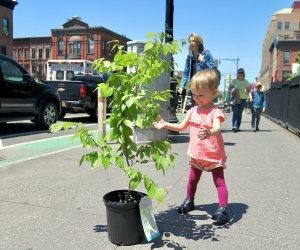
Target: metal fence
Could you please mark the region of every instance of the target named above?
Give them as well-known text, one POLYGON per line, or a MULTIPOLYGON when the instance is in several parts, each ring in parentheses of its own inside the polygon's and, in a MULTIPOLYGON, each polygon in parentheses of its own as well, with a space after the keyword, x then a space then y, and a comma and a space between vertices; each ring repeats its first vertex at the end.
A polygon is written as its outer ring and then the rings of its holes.
POLYGON ((265 116, 289 130, 296 134, 300 137, 300 76, 298 76, 289 82, 279 83, 281 82, 273 83, 270 89, 266 93, 266 100, 267 102, 265 116))

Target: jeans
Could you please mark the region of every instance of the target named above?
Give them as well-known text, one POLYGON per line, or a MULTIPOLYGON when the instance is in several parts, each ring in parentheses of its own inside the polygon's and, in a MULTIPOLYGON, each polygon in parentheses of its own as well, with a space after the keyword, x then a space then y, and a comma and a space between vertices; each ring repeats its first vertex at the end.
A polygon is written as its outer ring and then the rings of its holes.
POLYGON ((241 124, 242 116, 243 111, 246 103, 246 99, 241 99, 241 103, 239 104, 232 105, 233 116, 232 117, 232 126, 235 128, 239 128, 241 124))
POLYGON ((258 129, 259 121, 260 121, 260 117, 262 112, 262 108, 254 108, 253 106, 252 111, 252 118, 251 122, 252 128, 254 128, 258 129))

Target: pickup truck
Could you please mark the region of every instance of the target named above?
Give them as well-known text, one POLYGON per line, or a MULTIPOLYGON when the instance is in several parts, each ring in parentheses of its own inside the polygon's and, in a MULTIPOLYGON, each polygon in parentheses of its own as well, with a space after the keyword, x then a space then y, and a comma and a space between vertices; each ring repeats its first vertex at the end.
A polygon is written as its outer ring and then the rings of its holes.
POLYGON ((66 113, 88 113, 92 119, 92 120, 97 121, 98 113, 98 93, 96 89, 98 84, 106 81, 108 75, 104 74, 99 75, 75 75, 71 81, 42 81, 45 83, 54 87, 58 90, 60 96, 61 102, 61 112, 59 118, 63 118, 66 113))
POLYGON ((40 127, 47 130, 51 125, 57 121, 60 111, 60 98, 57 90, 51 86, 46 85, 40 82, 35 81, 32 76, 15 61, 5 56, 1 55, 0 56, 0 124, 8 122, 13 122, 23 120, 30 120, 37 124, 40 127))

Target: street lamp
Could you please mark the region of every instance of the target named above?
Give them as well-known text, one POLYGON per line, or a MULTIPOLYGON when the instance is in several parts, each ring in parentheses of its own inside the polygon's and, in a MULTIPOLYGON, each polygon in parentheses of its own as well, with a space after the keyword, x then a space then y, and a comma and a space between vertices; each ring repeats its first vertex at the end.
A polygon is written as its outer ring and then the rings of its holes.
POLYGON ((237 71, 238 69, 238 63, 240 59, 237 57, 237 59, 226 59, 228 58, 224 59, 219 59, 219 63, 220 65, 222 60, 225 61, 234 61, 232 62, 236 63, 237 71))

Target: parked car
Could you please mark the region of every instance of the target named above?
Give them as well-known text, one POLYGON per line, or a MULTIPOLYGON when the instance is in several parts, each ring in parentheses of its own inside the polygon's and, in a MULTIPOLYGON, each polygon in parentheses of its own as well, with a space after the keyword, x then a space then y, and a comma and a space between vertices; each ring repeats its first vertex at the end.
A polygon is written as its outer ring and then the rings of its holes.
POLYGON ((54 123, 57 121, 60 111, 60 100, 58 92, 54 87, 35 81, 32 76, 15 61, 5 56, 0 55, 0 123, 24 120, 30 120, 42 128, 47 129, 54 123))
MULTIPOLYGON (((66 113, 88 113, 93 120, 97 121, 98 113, 98 96, 97 87, 99 83, 105 82, 107 78, 107 74, 95 75, 91 75, 75 75, 71 81, 42 81, 45 83, 54 87, 58 90, 60 96, 61 102, 61 109, 60 118, 64 117, 66 113)), ((108 98, 107 103, 109 104, 112 98, 108 98)), ((110 108, 107 104, 107 111, 108 113, 110 108)))

